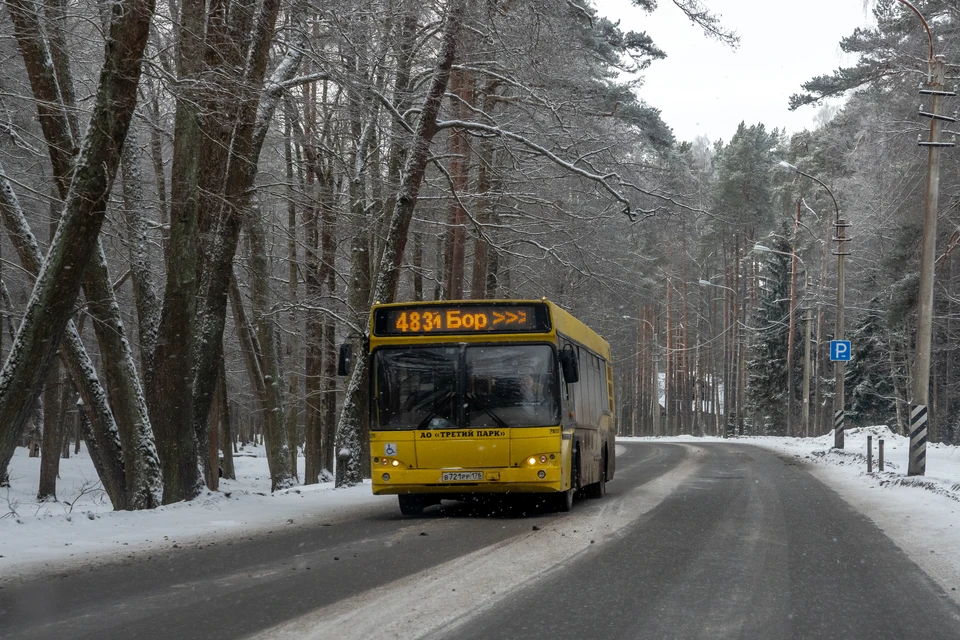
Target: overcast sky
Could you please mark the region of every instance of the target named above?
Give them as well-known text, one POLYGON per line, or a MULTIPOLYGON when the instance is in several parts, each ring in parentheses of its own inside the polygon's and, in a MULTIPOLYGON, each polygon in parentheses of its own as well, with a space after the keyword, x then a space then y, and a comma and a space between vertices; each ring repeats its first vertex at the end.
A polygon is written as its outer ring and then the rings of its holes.
POLYGON ((813 120, 820 107, 804 107, 792 113, 788 109, 788 96, 801 91, 802 82, 855 61, 840 51, 839 42, 856 28, 872 22, 872 15, 864 10, 863 0, 704 0, 711 10, 722 17, 723 26, 740 34, 740 47, 734 51, 707 37, 669 0, 659 0, 657 11, 649 14, 633 6, 630 0, 593 0, 598 12, 614 21, 620 20, 622 30, 646 31, 669 57, 654 62, 646 72, 640 95, 650 105, 660 109, 663 120, 670 126, 679 140, 692 140, 698 135, 729 141, 741 120, 749 124, 764 123, 768 129, 779 127, 794 132, 813 127, 813 120))

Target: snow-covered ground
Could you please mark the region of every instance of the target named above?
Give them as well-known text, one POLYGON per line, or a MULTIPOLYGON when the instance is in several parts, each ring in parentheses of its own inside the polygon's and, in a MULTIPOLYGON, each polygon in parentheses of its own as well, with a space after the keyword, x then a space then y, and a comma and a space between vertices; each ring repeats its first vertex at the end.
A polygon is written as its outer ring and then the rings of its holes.
MULTIPOLYGON (((310 518, 337 519, 353 508, 380 503, 387 499, 372 496, 368 485, 335 491, 329 482, 270 494, 263 448, 249 447, 236 458, 237 481, 221 479, 221 491, 207 493, 191 503, 182 503, 142 512, 112 512, 85 452, 62 461, 57 502, 37 503, 35 496, 39 473, 39 458, 28 458, 25 449, 18 449, 10 465, 11 487, 0 489, 0 581, 47 568, 65 570, 73 563, 83 564, 103 555, 120 558, 138 551, 214 544, 220 539, 289 525, 310 518)), ((814 439, 774 438, 741 438, 723 441, 762 446, 804 464, 809 470, 870 519, 960 603, 960 447, 928 445, 926 477, 905 477, 908 441, 883 427, 847 430, 845 450, 832 450, 832 435, 814 439), (873 435, 875 466, 877 440, 883 437, 886 447, 886 471, 866 474, 866 435, 873 435)), ((656 440, 704 443, 722 439, 682 437, 656 440)))
POLYGON ((84 447, 78 455, 61 461, 57 492, 58 502, 37 502, 35 495, 39 479, 39 458, 29 458, 25 448, 18 448, 10 465, 11 488, 0 488, 0 582, 30 572, 67 569, 72 564, 82 564, 104 554, 121 558, 138 550, 167 550, 178 547, 213 544, 222 539, 299 523, 307 518, 324 517, 328 523, 336 520, 346 508, 383 499, 372 496, 368 484, 335 491, 330 482, 271 493, 264 448, 249 445, 234 457, 237 480, 220 479, 220 491, 205 493, 192 502, 175 504, 148 511, 113 512, 84 447))

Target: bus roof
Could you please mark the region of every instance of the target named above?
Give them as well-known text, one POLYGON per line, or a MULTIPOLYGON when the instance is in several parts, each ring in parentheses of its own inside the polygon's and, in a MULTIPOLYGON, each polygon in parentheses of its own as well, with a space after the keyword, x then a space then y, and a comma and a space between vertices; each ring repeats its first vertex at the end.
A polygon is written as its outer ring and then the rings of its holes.
POLYGON ((550 309, 556 332, 561 334, 587 347, 608 361, 611 359, 609 343, 598 334, 581 321, 557 305, 549 301, 545 301, 550 309))

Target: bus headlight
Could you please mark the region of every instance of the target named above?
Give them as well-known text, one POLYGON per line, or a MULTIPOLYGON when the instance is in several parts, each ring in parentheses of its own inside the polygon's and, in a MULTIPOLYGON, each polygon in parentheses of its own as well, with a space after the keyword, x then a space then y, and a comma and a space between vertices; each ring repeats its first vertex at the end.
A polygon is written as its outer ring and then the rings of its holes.
POLYGON ((545 471, 541 469, 541 470, 538 471, 537 475, 539 479, 544 479, 546 475, 545 471))
POLYGON ((389 473, 385 473, 382 475, 382 479, 384 482, 388 482, 390 479, 390 475, 389 473))
POLYGON ((537 461, 536 457, 531 456, 527 461, 529 465, 535 465, 537 461))
POLYGON ((396 467, 399 466, 399 461, 397 460, 393 460, 392 462, 392 466, 396 467))
POLYGON ((539 457, 540 464, 546 464, 547 460, 547 456, 544 454, 539 457))

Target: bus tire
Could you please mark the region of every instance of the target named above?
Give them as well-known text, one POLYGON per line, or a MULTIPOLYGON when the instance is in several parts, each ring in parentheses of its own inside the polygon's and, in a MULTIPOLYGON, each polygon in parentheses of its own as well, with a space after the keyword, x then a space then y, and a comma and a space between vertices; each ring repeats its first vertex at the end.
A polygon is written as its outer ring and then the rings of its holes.
POLYGON ((418 515, 422 514, 425 507, 425 502, 421 496, 417 495, 404 495, 400 494, 398 498, 400 510, 403 515, 418 515))
POLYGON ((577 485, 579 477, 579 448, 576 448, 572 459, 572 467, 570 473, 570 486, 568 490, 555 495, 556 507, 558 512, 568 512, 572 510, 575 495, 577 491, 577 485))

